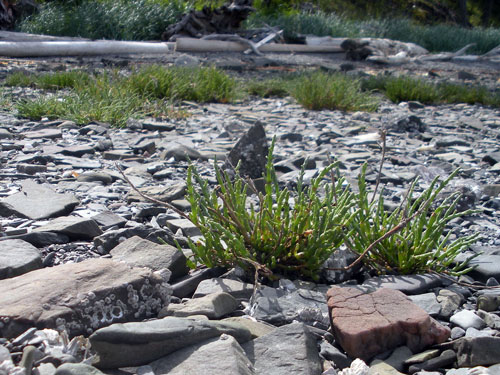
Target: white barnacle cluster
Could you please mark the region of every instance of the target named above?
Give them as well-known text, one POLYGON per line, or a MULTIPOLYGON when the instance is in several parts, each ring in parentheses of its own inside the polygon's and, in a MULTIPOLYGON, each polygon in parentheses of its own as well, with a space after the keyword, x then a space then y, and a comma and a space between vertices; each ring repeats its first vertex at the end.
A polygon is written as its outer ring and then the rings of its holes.
POLYGON ((78 328, 78 332, 84 332, 90 334, 97 329, 132 317, 136 319, 143 317, 151 317, 158 313, 160 309, 167 305, 170 300, 172 290, 169 284, 162 282, 155 283, 146 278, 141 285, 136 287, 132 284, 124 284, 114 290, 114 293, 102 293, 102 296, 92 292, 85 294, 79 296, 81 308, 75 309, 77 316, 74 322, 60 322, 60 326, 70 332, 78 333, 70 329, 78 328), (76 327, 75 322, 83 324, 82 326, 76 327))

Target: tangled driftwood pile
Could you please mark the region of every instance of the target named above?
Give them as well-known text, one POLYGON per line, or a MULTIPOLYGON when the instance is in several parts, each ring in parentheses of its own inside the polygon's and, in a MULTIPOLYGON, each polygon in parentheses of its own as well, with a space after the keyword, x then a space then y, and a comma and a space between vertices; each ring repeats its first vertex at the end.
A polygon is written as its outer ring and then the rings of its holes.
POLYGON ((191 10, 189 13, 185 14, 179 22, 168 27, 166 31, 162 34, 162 40, 174 41, 178 36, 200 38, 205 35, 214 34, 232 34, 239 30, 242 23, 254 9, 252 6, 253 0, 234 0, 232 3, 224 5, 218 8, 212 9, 209 7, 205 7, 200 11, 191 10))

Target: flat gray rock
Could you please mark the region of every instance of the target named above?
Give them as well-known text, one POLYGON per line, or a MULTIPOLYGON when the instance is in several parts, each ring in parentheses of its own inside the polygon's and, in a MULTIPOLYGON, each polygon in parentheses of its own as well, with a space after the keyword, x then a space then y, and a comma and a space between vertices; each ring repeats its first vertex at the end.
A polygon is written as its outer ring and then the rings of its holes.
POLYGON ((131 228, 124 228, 113 230, 109 230, 94 239, 94 243, 97 248, 97 251, 102 254, 106 254, 119 244, 124 239, 130 238, 136 236, 158 243, 158 239, 160 238, 171 244, 174 244, 173 239, 173 235, 168 229, 168 231, 143 225, 139 225, 131 228))
POLYGON ((168 269, 172 274, 172 280, 188 274, 189 269, 186 264, 186 257, 180 250, 168 244, 162 245, 143 239, 137 236, 133 236, 112 249, 110 253, 114 260, 122 261, 134 267, 147 267, 156 271, 163 269, 168 269))
POLYGON ((92 218, 101 228, 104 231, 112 227, 116 227, 121 228, 127 223, 127 219, 124 218, 110 211, 106 211, 98 214, 92 217, 92 218))
POLYGON ((252 284, 230 279, 218 278, 214 278, 201 281, 196 289, 195 293, 193 294, 193 298, 198 298, 210 294, 220 292, 224 292, 229 294, 236 298, 249 299, 253 292, 254 287, 252 284))
POLYGON ((196 315, 204 315, 211 319, 218 319, 235 311, 239 307, 239 302, 229 294, 224 292, 220 292, 211 294, 198 298, 191 299, 179 304, 172 304, 164 309, 159 313, 159 317, 167 316, 186 317, 196 315))
POLYGON ((306 289, 299 289, 290 293, 286 293, 281 290, 277 290, 272 288, 265 288, 257 292, 257 296, 251 310, 250 315, 258 320, 261 320, 274 325, 282 325, 295 321, 299 321, 309 325, 316 325, 322 328, 327 329, 329 325, 328 309, 325 301, 325 297, 324 293, 319 292, 306 289))
POLYGON ((160 276, 144 268, 131 268, 125 264, 107 259, 98 258, 71 264, 67 264, 33 271, 11 279, 0 280, 0 336, 9 338, 14 337, 31 327, 66 329, 70 336, 90 333, 99 328, 118 322, 139 320, 156 316, 157 312, 169 302, 170 288, 160 276))
POLYGON ((161 358, 180 349, 199 343, 207 339, 218 337, 222 334, 227 334, 234 337, 240 344, 251 340, 251 334, 249 330, 237 324, 224 322, 167 317, 167 318, 135 323, 114 324, 99 330, 90 336, 90 340, 92 347, 97 353, 99 357, 96 364, 100 368, 113 368, 144 365, 161 358))
POLYGON ((66 235, 72 240, 90 240, 102 234, 102 231, 94 220, 75 216, 69 216, 65 217, 57 217, 47 224, 34 229, 35 232, 52 232, 66 235))
POLYGON ((229 374, 233 375, 251 375, 255 374, 252 364, 246 356, 243 350, 236 340, 231 336, 224 334, 219 337, 203 341, 202 343, 178 350, 171 354, 149 364, 153 369, 155 375, 181 375, 192 374, 215 375, 229 374))
POLYGON ((428 274, 421 275, 406 275, 396 276, 390 275, 370 278, 361 285, 376 288, 385 288, 398 290, 408 295, 423 294, 428 290, 442 285, 442 280, 439 276, 428 274))
MULTIPOLYGON (((178 182, 172 182, 165 186, 151 186, 140 188, 139 187, 139 191, 155 199, 165 202, 170 202, 176 199, 182 198, 185 194, 187 187, 186 183, 182 181, 178 182)), ((135 191, 133 189, 127 196, 127 202, 129 203, 142 201, 146 200, 135 191)))
POLYGON ((441 310, 441 306, 437 300, 437 296, 431 292, 429 293, 422 294, 411 296, 409 297, 411 301, 428 313, 429 315, 434 317, 439 314, 441 310))
POLYGON ((13 215, 34 220, 39 220, 70 214, 76 206, 81 202, 72 194, 58 194, 46 185, 40 185, 30 180, 22 182, 22 191, 6 198, 0 202, 0 216, 8 216, 13 215))
POLYGON ((13 239, 11 240, 0 241, 0 279, 4 279, 14 277, 42 267, 42 260, 41 255, 38 249, 29 243, 18 239, 13 239))
POLYGON ((248 342, 242 346, 251 362, 254 364, 256 374, 260 375, 288 375, 292 374, 311 375, 318 375, 322 373, 322 367, 317 347, 316 340, 307 327, 301 323, 294 323, 277 328, 266 335, 248 342))
POLYGON ((48 129, 44 129, 33 131, 31 131, 23 133, 23 136, 28 139, 40 139, 44 138, 51 139, 57 139, 62 138, 62 135, 61 130, 57 129, 53 129, 47 128, 48 129))

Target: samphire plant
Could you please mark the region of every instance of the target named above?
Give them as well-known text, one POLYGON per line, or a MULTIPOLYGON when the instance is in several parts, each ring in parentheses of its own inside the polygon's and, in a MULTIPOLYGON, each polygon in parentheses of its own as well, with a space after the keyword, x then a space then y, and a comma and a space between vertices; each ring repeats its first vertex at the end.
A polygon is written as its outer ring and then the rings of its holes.
POLYGON ((268 156, 265 177, 265 193, 258 193, 258 202, 255 206, 248 201, 247 189, 257 192, 251 180, 247 180, 240 176, 236 167, 236 175, 233 179, 214 163, 218 186, 214 189, 210 188, 208 181, 201 176, 194 165, 190 165, 187 178, 188 198, 192 209, 189 218, 201 231, 203 239, 196 242, 188 241, 194 255, 192 265, 199 262, 209 267, 220 265, 230 267, 238 265, 248 270, 253 269, 269 276, 275 273, 289 276, 304 276, 317 281, 320 269, 329 256, 344 243, 352 251, 360 254, 358 260, 378 273, 407 274, 434 272, 458 275, 470 270, 466 263, 454 264, 455 257, 477 239, 477 235, 463 237, 450 241, 451 232, 445 233, 447 224, 455 218, 473 213, 473 211, 456 212, 456 206, 461 194, 453 193, 443 199, 440 193, 456 174, 458 170, 440 183, 436 177, 424 192, 415 198, 416 179, 411 185, 406 196, 398 208, 391 212, 385 209, 382 192, 376 199, 368 193, 365 177, 367 165, 363 166, 358 180, 359 194, 354 194, 336 168, 336 163, 332 163, 321 171, 306 187, 304 183, 304 167, 299 175, 296 189, 280 188, 272 162, 274 139, 268 156))
POLYGON ((338 178, 334 186, 325 182, 324 178, 337 166, 333 163, 322 170, 311 182, 309 186, 303 186, 304 167, 299 176, 296 189, 292 192, 287 188, 279 187, 272 161, 274 139, 268 154, 265 177, 265 193, 258 192, 258 205, 250 204, 247 192, 248 188, 256 190, 251 180, 247 180, 240 176, 236 167, 236 176, 232 179, 214 163, 218 185, 216 189, 210 189, 208 183, 199 173, 193 164, 189 166, 187 179, 188 197, 192 210, 189 218, 201 230, 204 241, 188 242, 194 254, 194 260, 210 267, 217 265, 230 266, 238 265, 248 270, 255 268, 268 274, 275 273, 291 276, 303 276, 318 280, 319 269, 328 258, 343 242, 343 231, 354 217, 354 195, 345 187, 343 178, 338 178))
POLYGON ((414 180, 401 204, 392 213, 385 209, 384 205, 383 192, 378 199, 369 199, 365 177, 367 165, 365 164, 362 168, 358 181, 359 192, 356 203, 357 209, 356 218, 350 222, 350 231, 356 234, 345 238, 348 247, 363 255, 364 264, 374 269, 380 273, 411 274, 430 272, 447 273, 453 275, 459 275, 468 272, 467 262, 459 263, 454 263, 455 257, 477 240, 478 234, 460 237, 450 242, 451 231, 444 235, 447 223, 458 217, 472 214, 477 211, 471 210, 457 212, 456 207, 460 197, 460 192, 452 193, 444 198, 440 194, 450 181, 459 171, 458 169, 440 183, 437 176, 430 184, 418 197, 414 197, 415 189, 419 179, 414 180))

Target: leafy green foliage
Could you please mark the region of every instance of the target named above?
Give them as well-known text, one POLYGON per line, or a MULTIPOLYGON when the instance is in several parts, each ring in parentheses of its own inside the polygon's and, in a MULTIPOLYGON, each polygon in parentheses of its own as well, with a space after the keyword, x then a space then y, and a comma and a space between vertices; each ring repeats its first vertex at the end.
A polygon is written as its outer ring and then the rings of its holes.
POLYGON ((308 277, 314 279, 318 279, 318 270, 335 249, 343 242, 343 228, 348 225, 353 216, 351 211, 353 196, 343 185, 345 179, 339 178, 334 187, 330 184, 324 184, 322 180, 336 167, 333 163, 320 172, 307 187, 303 184, 304 169, 300 174, 296 190, 292 192, 288 189, 279 187, 272 162, 274 140, 269 152, 265 178, 265 193, 258 193, 258 208, 249 203, 247 194, 248 184, 238 173, 233 181, 215 165, 218 187, 212 190, 193 165, 189 167, 187 180, 189 201, 192 209, 190 216, 191 221, 199 227, 204 237, 203 241, 189 243, 194 255, 194 260, 210 267, 217 265, 231 266, 239 265, 246 269, 252 269, 256 265, 264 265, 267 269, 283 274, 308 277), (294 203, 289 203, 293 195, 294 203))
POLYGON ((477 240, 478 235, 467 236, 450 241, 451 232, 445 235, 446 225, 452 220, 458 217, 471 214, 476 211, 470 210, 456 213, 456 206, 460 198, 460 194, 454 193, 441 200, 439 195, 452 178, 457 174, 458 169, 440 183, 436 177, 427 189, 415 199, 414 192, 418 180, 415 180, 410 187, 406 198, 397 209, 389 213, 384 207, 383 193, 378 200, 370 201, 365 179, 366 167, 365 163, 358 180, 359 193, 357 197, 357 207, 356 218, 350 221, 350 229, 355 235, 346 237, 346 241, 350 248, 362 254, 371 244, 404 221, 408 220, 407 224, 398 232, 380 242, 369 251, 364 258, 364 263, 380 273, 414 274, 432 271, 441 272, 448 272, 452 274, 463 274, 469 270, 463 262, 452 267, 455 257, 477 240))
POLYGON ((336 109, 346 111, 373 111, 377 109, 378 105, 378 100, 370 94, 362 91, 360 81, 347 76, 343 74, 329 74, 321 72, 316 72, 309 75, 304 75, 299 78, 291 90, 292 95, 296 98, 298 102, 306 108, 315 110, 328 109, 336 109))

